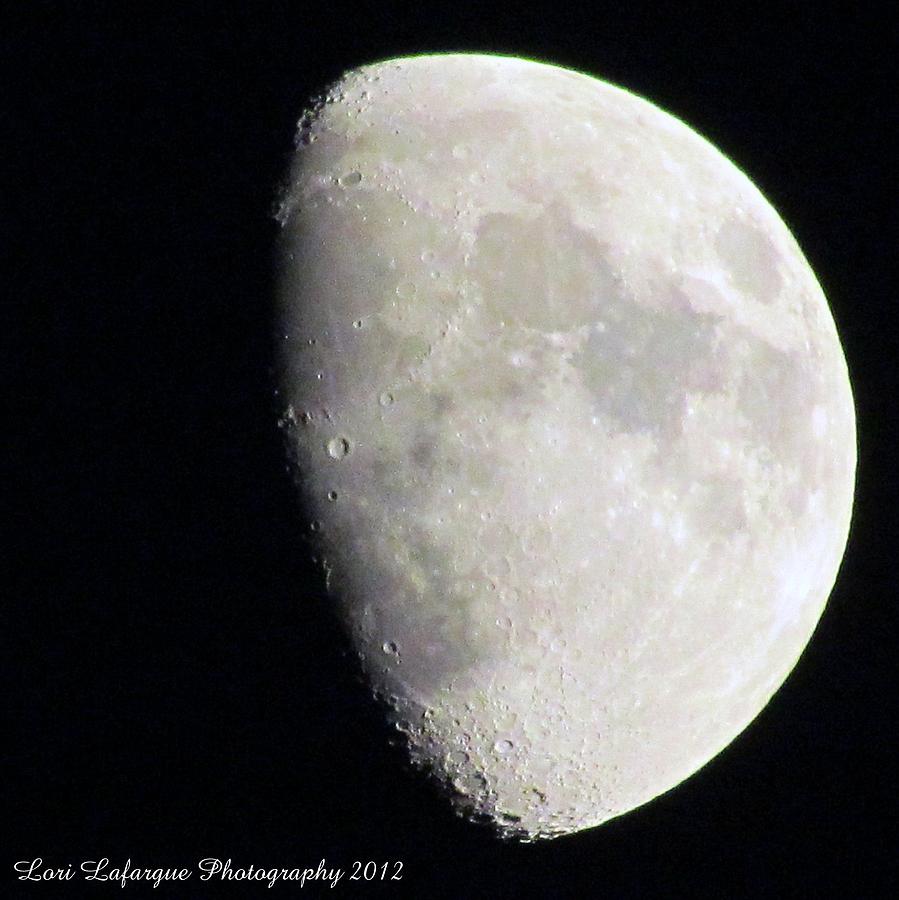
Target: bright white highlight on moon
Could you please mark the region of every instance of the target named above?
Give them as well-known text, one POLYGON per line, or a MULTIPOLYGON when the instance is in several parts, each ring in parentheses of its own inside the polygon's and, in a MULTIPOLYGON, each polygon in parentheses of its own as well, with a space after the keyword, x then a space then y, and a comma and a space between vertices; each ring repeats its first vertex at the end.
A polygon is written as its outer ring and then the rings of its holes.
POLYGON ((845 362, 826 299, 791 234, 761 194, 731 162, 683 123, 622 89, 568 70, 507 57, 446 55, 394 60, 349 73, 301 124, 296 156, 281 209, 284 420, 317 552, 368 677, 407 740, 410 757, 444 784, 458 810, 523 840, 550 837, 601 824, 676 786, 728 745, 756 716, 793 668, 817 623, 833 585, 848 534, 856 462, 854 411, 845 362))

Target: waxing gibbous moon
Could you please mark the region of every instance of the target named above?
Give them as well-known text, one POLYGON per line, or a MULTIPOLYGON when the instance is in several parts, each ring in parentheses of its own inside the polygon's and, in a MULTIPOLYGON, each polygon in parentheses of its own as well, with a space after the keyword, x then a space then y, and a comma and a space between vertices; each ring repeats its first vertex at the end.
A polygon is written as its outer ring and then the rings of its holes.
POLYGON ((751 722, 790 672, 813 632, 835 579, 848 534, 856 461, 854 411, 846 365, 826 298, 788 229, 744 173, 684 123, 626 91, 573 71, 515 58, 454 54, 392 60, 351 71, 301 120, 296 154, 281 205, 282 418, 308 517, 300 526, 308 533, 368 679, 406 739, 410 759, 443 785, 458 811, 522 840, 551 837, 601 824, 674 787, 722 750, 751 722))

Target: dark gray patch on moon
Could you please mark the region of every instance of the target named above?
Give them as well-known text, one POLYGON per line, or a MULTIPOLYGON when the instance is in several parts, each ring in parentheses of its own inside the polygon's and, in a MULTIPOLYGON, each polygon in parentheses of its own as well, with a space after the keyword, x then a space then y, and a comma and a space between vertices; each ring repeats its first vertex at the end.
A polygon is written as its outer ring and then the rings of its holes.
POLYGON ((365 582, 356 590, 343 591, 350 624, 359 618, 359 608, 363 597, 375 598, 366 608, 367 630, 373 635, 364 664, 367 668, 386 669, 395 683, 415 686, 416 692, 424 697, 447 687, 450 681, 489 656, 492 648, 480 629, 472 605, 473 597, 464 590, 449 558, 439 548, 435 536, 422 529, 414 529, 396 537, 397 548, 407 560, 403 576, 396 575, 396 562, 387 558, 373 563, 368 550, 365 564, 351 571, 365 571, 365 582))
POLYGON ((739 290, 765 304, 772 303, 782 287, 782 278, 777 267, 779 255, 768 235, 751 222, 734 219, 722 223, 715 240, 716 252, 729 271, 733 283, 739 290))
POLYGON ((477 231, 477 242, 472 263, 472 274, 482 287, 486 303, 497 320, 510 324, 543 331, 567 331, 594 321, 600 308, 621 290, 601 247, 592 235, 574 225, 570 214, 558 203, 548 205, 542 214, 533 219, 501 213, 489 213, 482 218, 477 231))
POLYGON ((618 295, 611 295, 600 312, 601 325, 592 329, 584 348, 575 355, 573 362, 593 397, 596 410, 623 431, 649 431, 671 437, 679 434, 685 410, 687 392, 707 386, 709 366, 714 356, 715 329, 718 316, 673 308, 648 309, 618 295))
POLYGON ((742 368, 743 375, 737 390, 738 408, 745 413, 752 441, 770 448, 782 464, 803 466, 803 460, 810 453, 817 453, 817 448, 809 443, 808 422, 818 395, 818 379, 796 354, 780 350, 759 338, 744 332, 743 338, 748 341, 749 351, 742 368))

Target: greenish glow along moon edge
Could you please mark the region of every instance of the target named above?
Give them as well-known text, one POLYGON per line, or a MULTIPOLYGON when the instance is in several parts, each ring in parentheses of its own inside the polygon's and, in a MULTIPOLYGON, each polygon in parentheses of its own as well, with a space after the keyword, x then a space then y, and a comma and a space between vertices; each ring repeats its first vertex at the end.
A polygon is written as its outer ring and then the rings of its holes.
POLYGON ((406 738, 411 759, 441 781, 460 814, 492 821, 503 834, 523 839, 552 837, 600 824, 671 789, 721 751, 751 722, 791 671, 816 626, 834 582, 848 535, 856 464, 854 411, 846 365, 826 298, 787 227, 745 175, 690 127, 629 92, 570 70, 508 57, 451 54, 386 61, 350 72, 301 123, 297 151, 280 211, 283 422, 309 519, 303 523, 325 564, 329 586, 368 677, 406 738))

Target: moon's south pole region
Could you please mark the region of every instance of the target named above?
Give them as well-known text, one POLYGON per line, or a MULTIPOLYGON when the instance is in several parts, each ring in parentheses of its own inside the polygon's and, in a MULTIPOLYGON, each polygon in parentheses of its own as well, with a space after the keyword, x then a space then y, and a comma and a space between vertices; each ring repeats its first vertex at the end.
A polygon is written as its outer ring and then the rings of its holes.
POLYGON ((280 399, 308 535, 367 678, 403 735, 411 761, 440 783, 459 812, 519 839, 548 838, 599 825, 676 786, 726 747, 757 715, 794 667, 825 606, 848 538, 856 458, 854 409, 845 360, 827 300, 788 228, 747 176, 683 122, 627 91, 570 70, 516 58, 453 54, 389 60, 348 73, 301 119, 297 147, 279 210, 280 399))

